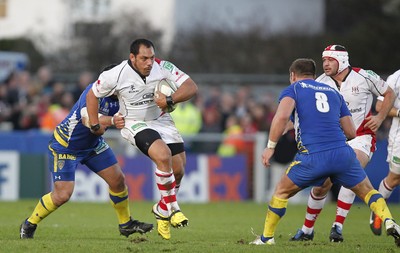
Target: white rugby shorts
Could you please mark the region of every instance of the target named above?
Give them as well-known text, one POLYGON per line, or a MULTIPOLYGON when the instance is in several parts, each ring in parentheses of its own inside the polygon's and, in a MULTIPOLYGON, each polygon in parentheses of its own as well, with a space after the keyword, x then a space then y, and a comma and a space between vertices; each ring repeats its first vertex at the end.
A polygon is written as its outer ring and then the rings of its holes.
POLYGON ((353 149, 355 149, 359 150, 366 154, 371 160, 373 153, 371 150, 372 146, 372 141, 373 137, 370 135, 364 135, 360 136, 355 136, 357 137, 347 142, 353 149))
POLYGON ((387 152, 388 150, 387 162, 389 163, 389 167, 390 171, 396 174, 400 174, 400 142, 397 140, 400 140, 400 132, 396 130, 396 134, 394 135, 390 132, 389 138, 387 152))
POLYGON ((122 137, 128 141, 133 145, 136 146, 135 139, 135 135, 141 131, 145 129, 152 129, 158 132, 163 140, 166 144, 175 143, 182 143, 184 142, 182 137, 178 131, 169 113, 165 113, 158 118, 154 120, 148 121, 140 121, 129 119, 125 119, 125 128, 121 129, 121 133, 122 137))

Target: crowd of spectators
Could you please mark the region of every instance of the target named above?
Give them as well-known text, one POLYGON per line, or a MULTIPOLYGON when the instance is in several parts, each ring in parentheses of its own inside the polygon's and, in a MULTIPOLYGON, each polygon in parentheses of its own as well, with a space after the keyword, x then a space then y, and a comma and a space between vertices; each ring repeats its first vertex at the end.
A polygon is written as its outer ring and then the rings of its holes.
MULTIPOLYGON (((194 151, 213 153, 217 153, 222 156, 229 156, 239 153, 252 154, 251 142, 242 137, 257 132, 268 132, 277 104, 277 97, 280 91, 272 92, 260 92, 249 85, 243 85, 231 89, 221 86, 203 85, 199 83, 199 93, 194 99, 179 105, 172 115, 183 136, 191 136, 201 133, 224 133, 224 139, 219 142, 204 142, 188 146, 194 151)), ((52 132, 57 124, 66 116, 86 86, 97 78, 92 72, 82 71, 75 82, 66 84, 55 78, 49 66, 43 66, 34 74, 27 71, 20 71, 12 73, 8 78, 0 83, 0 131, 13 130, 25 130, 36 129, 47 132, 52 132)), ((377 136, 381 139, 386 138, 391 121, 386 120, 377 136)))

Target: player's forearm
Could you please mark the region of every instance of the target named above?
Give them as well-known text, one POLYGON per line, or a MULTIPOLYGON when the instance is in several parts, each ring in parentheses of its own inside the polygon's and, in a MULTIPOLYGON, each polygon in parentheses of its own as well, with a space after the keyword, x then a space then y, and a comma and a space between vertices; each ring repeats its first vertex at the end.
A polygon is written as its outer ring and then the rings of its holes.
POLYGON ((174 102, 177 103, 186 101, 193 97, 197 92, 198 88, 195 82, 190 78, 184 82, 172 96, 174 102))
POLYGON ((97 97, 94 94, 92 90, 89 90, 86 97, 86 104, 89 120, 89 124, 91 125, 95 125, 101 123, 99 122, 98 111, 98 106, 99 106, 97 97))
POLYGON ((395 98, 395 95, 392 89, 390 88, 387 89, 389 90, 385 92, 384 96, 384 100, 383 100, 379 110, 378 115, 383 121, 392 109, 395 98))
MULTIPOLYGON (((400 117, 400 108, 392 107, 387 115, 389 117, 400 117)), ((380 111, 382 107, 382 103, 383 103, 381 100, 377 100, 375 109, 376 109, 377 112, 381 112, 380 111)))
POLYGON ((269 140, 273 142, 278 142, 284 131, 287 124, 288 120, 287 118, 281 117, 277 116, 279 117, 274 117, 273 121, 272 121, 270 130, 269 135, 269 140))

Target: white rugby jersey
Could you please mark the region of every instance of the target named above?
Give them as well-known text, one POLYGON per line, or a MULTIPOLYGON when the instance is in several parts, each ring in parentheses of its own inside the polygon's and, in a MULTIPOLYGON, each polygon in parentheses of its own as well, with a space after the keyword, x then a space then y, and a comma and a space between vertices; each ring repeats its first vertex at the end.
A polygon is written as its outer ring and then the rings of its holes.
POLYGON ((157 59, 154 62, 151 72, 144 82, 140 75, 133 69, 129 63, 129 60, 125 60, 121 63, 110 70, 102 72, 92 89, 96 97, 100 98, 110 96, 115 93, 118 97, 120 106, 120 113, 127 119, 144 121, 157 119, 163 112, 157 105, 153 99, 155 86, 160 82, 160 80, 165 78, 176 83, 178 88, 186 80, 190 77, 170 62, 157 59))
MULTIPOLYGON (((393 90, 396 96, 393 106, 398 109, 400 109, 400 70, 398 70, 387 78, 387 83, 393 90)), ((394 137, 398 134, 398 130, 400 127, 400 118, 398 117, 393 117, 391 127, 389 133, 389 140, 394 140, 394 137)), ((382 101, 383 101, 383 97, 379 97, 378 99, 382 101)))
POLYGON ((375 137, 375 135, 372 130, 364 127, 365 123, 365 118, 371 115, 371 109, 373 101, 373 94, 381 97, 388 87, 387 83, 378 75, 372 71, 352 67, 349 73, 342 82, 340 88, 337 83, 332 77, 328 76, 324 73, 315 80, 319 82, 325 83, 337 89, 343 96, 350 111, 357 130, 357 136, 369 134, 375 137))

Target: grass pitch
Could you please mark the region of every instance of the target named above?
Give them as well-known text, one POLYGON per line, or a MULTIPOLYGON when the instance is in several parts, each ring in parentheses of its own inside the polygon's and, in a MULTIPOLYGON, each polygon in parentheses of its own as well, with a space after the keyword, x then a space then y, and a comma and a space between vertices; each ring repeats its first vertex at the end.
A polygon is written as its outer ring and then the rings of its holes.
MULTIPOLYGON (((147 235, 134 234, 127 238, 119 235, 116 216, 110 204, 106 203, 84 203, 70 202, 60 208, 39 224, 33 240, 19 240, 19 225, 32 211, 38 200, 26 200, 14 202, 0 202, 0 252, 61 252, 159 252, 163 253, 174 252, 206 253, 211 252, 221 253, 248 252, 325 252, 377 252, 382 253, 400 251, 395 245, 392 237, 383 236, 374 236, 369 229, 369 210, 365 204, 355 204, 350 212, 343 231, 345 239, 343 243, 330 243, 328 239, 331 225, 335 215, 335 204, 327 204, 321 214, 316 224, 314 242, 288 242, 289 239, 303 223, 306 205, 289 204, 286 214, 279 224, 275 235, 276 245, 272 246, 256 246, 247 244, 255 238, 250 231, 252 227, 257 234, 262 233, 267 205, 250 202, 226 202, 203 204, 194 204, 184 203, 180 206, 189 220, 189 226, 182 229, 172 229, 172 239, 167 241, 158 236, 156 229, 147 235)), ((131 202, 130 206, 133 217, 142 221, 151 222, 156 225, 155 219, 150 212, 153 203, 147 202, 131 202)), ((399 220, 400 205, 390 205, 393 216, 399 220)))

